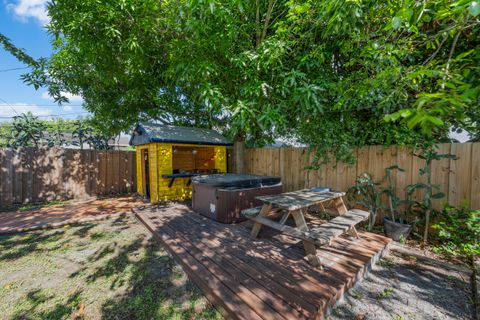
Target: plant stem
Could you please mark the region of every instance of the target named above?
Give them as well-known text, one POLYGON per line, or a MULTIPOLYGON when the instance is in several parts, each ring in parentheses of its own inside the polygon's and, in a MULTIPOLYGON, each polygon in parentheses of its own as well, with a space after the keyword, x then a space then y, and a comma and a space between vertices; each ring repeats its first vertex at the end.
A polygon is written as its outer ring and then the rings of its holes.
POLYGON ((428 240, 429 225, 430 213, 430 209, 427 209, 426 213, 425 211, 425 226, 423 240, 424 244, 426 244, 428 240))

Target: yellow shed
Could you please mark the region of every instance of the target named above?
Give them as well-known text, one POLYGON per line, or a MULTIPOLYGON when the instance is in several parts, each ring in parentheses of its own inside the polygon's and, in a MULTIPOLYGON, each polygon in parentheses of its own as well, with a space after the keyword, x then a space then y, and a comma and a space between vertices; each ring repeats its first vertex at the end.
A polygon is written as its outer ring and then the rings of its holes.
POLYGON ((152 203, 169 200, 178 200, 190 198, 192 193, 191 182, 192 177, 200 174, 227 173, 227 152, 226 147, 232 145, 225 137, 213 130, 197 128, 152 124, 137 124, 130 139, 130 145, 136 146, 137 184, 137 193, 149 198, 152 203))

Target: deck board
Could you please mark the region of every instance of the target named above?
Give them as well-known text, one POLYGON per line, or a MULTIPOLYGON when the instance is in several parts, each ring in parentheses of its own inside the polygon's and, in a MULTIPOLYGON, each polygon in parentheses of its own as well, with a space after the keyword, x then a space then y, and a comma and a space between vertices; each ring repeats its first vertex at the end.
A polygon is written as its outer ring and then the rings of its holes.
POLYGON ((259 238, 254 239, 250 237, 250 229, 244 225, 227 225, 215 222, 193 212, 186 205, 176 203, 168 206, 135 210, 136 216, 153 234, 181 265, 189 276, 200 288, 206 296, 226 317, 236 319, 321 319, 330 308, 359 280, 380 255, 384 253, 390 239, 381 236, 360 231, 361 240, 339 237, 328 247, 321 248, 317 251, 325 266, 323 271, 306 263, 301 245, 298 239, 273 232, 267 228, 262 229, 259 238))

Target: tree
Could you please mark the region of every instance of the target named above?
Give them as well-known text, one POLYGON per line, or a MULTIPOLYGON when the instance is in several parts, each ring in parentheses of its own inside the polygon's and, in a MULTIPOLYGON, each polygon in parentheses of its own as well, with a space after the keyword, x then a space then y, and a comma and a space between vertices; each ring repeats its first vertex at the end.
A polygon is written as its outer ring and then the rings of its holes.
POLYGON ((221 130, 236 140, 254 140, 257 145, 279 136, 293 136, 317 149, 316 163, 322 163, 329 154, 346 161, 351 160, 352 147, 373 144, 417 144, 422 141, 445 141, 450 127, 479 132, 478 115, 479 103, 479 2, 463 0, 453 3, 441 0, 418 2, 397 0, 385 2, 365 0, 355 2, 278 0, 225 1, 185 0, 167 2, 126 0, 108 3, 86 0, 57 0, 49 5, 50 26, 56 52, 50 59, 39 62, 24 80, 36 86, 47 84, 51 95, 61 102, 64 91, 83 95, 88 110, 116 131, 128 128, 137 120, 156 119, 164 123, 213 127, 221 130))
POLYGON ((89 141, 92 134, 92 128, 86 125, 84 121, 77 121, 74 129, 72 133, 73 142, 72 143, 77 146, 82 150, 83 150, 84 144, 88 142, 89 141))
POLYGON ((44 141, 44 132, 46 128, 45 124, 36 117, 30 112, 28 112, 15 117, 12 124, 12 129, 11 136, 9 144, 14 148, 21 147, 33 147, 37 148, 41 146, 44 141))

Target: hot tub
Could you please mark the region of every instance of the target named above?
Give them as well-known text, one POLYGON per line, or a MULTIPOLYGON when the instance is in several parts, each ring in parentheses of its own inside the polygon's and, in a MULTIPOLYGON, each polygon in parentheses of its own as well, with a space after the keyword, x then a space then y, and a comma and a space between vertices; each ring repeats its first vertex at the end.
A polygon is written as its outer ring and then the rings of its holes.
POLYGON ((262 205, 261 201, 255 199, 256 196, 265 195, 278 194, 282 192, 281 177, 262 176, 239 174, 213 174, 198 176, 192 178, 192 204, 193 210, 205 216, 217 221, 224 223, 231 223, 246 220, 241 214, 241 210, 262 205))

